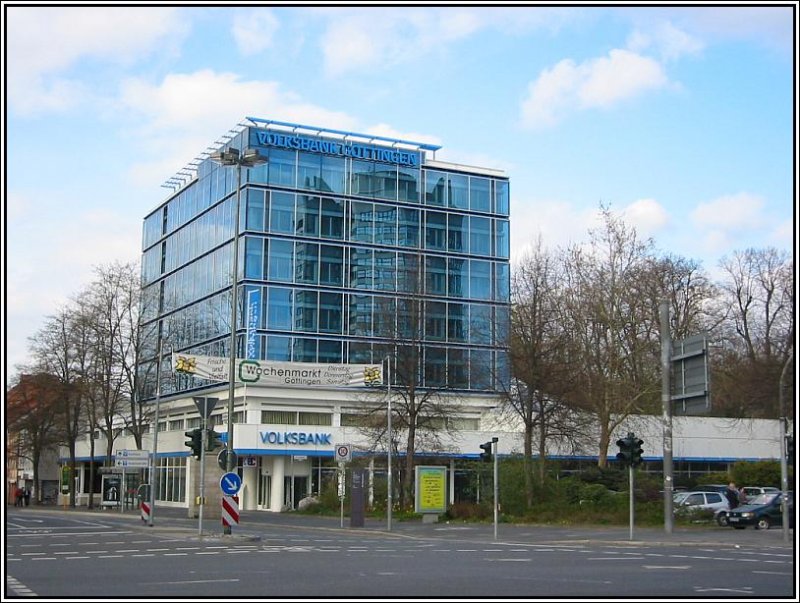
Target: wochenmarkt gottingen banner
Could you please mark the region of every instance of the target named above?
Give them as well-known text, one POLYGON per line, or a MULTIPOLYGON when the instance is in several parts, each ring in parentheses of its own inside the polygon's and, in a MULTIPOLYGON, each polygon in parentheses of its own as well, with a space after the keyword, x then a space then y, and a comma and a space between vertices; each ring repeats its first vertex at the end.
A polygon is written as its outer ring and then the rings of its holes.
MULTIPOLYGON (((243 359, 235 359, 235 373, 236 381, 248 384, 284 386, 319 386, 323 387, 338 386, 358 387, 363 386, 376 386, 382 384, 382 365, 350 364, 291 363, 243 359)), ((228 381, 230 358, 172 353, 173 371, 191 374, 201 378, 216 381, 228 381)))

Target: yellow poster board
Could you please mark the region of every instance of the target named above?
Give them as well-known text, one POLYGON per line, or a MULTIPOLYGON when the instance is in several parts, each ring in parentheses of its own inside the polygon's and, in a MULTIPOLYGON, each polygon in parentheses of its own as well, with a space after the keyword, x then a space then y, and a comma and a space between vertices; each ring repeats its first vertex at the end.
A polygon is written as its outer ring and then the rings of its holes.
POLYGON ((429 513, 439 514, 446 512, 446 502, 447 466, 416 466, 415 471, 415 512, 424 514, 429 513))

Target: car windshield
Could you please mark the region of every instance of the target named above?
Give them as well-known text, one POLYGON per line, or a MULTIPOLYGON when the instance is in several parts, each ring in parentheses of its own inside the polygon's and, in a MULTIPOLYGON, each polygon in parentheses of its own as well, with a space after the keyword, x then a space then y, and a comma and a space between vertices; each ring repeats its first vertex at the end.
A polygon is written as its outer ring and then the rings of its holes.
POLYGON ((769 493, 767 494, 761 494, 757 496, 753 497, 749 499, 747 504, 758 505, 765 505, 770 503, 776 495, 775 493, 769 493))
POLYGON ((686 492, 678 492, 673 494, 673 499, 674 503, 679 503, 683 502, 688 495, 690 493, 686 492))

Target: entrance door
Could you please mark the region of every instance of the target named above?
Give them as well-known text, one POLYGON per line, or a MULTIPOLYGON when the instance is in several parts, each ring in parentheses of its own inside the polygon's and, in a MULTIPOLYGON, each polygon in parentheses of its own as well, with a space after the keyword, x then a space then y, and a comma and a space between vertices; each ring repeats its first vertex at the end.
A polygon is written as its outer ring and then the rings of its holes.
POLYGON ((271 476, 263 474, 259 474, 258 495, 257 505, 259 509, 264 509, 268 510, 270 506, 271 482, 271 476))
POLYGON ((294 476, 293 481, 291 476, 286 476, 284 480, 284 497, 285 505, 290 507, 292 510, 296 509, 300 500, 308 495, 308 476, 294 476))

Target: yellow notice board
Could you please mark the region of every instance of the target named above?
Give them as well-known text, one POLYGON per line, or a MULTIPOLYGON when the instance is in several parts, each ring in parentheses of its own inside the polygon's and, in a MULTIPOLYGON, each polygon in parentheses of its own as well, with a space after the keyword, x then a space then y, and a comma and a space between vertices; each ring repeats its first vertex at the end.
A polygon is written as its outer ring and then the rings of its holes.
POLYGON ((447 467, 443 466, 417 466, 415 469, 415 511, 418 513, 435 513, 437 514, 446 512, 446 477, 447 467))

